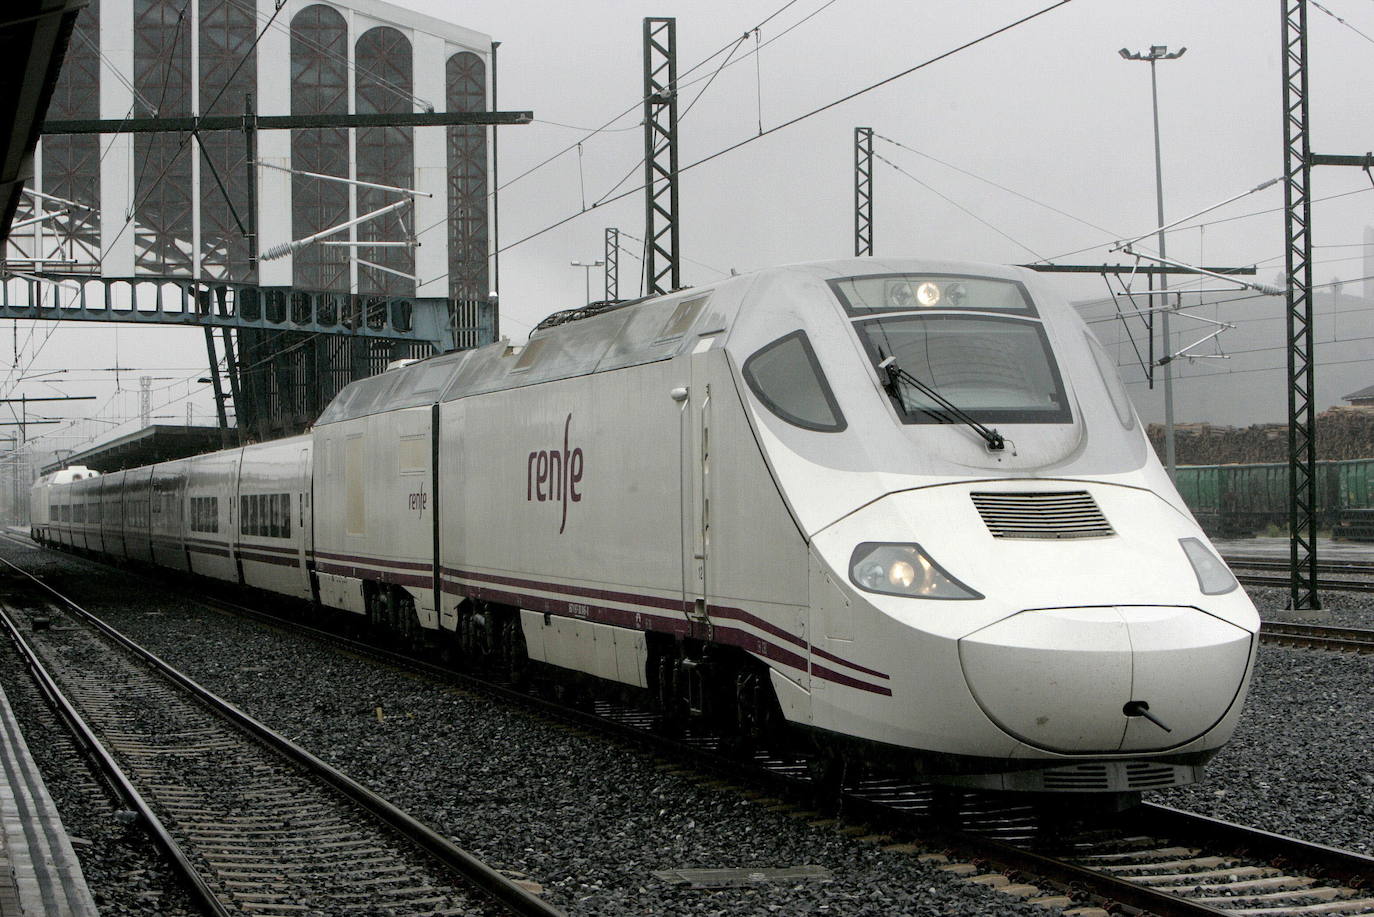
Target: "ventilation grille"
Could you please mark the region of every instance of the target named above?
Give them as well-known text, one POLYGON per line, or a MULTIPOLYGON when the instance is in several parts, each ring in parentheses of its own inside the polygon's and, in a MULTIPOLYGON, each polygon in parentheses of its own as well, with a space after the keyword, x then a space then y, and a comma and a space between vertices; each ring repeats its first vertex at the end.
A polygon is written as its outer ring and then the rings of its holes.
POLYGON ((1071 765, 1041 771, 1042 788, 1047 791, 1114 791, 1141 790, 1174 786, 1188 782, 1186 774, 1178 767, 1168 764, 1136 761, 1071 765))
POLYGON ((1154 764, 1143 762, 1133 762, 1126 765, 1128 786, 1132 789, 1145 789, 1172 786, 1180 782, 1174 767, 1170 765, 1154 764))
POLYGON ((1114 532, 1091 496, 1087 491, 1039 493, 972 493, 971 497, 983 520, 994 537, 1003 538, 1061 539, 1112 536, 1114 532))
POLYGON ((1111 789, 1111 783, 1106 764, 1081 765, 1043 770, 1043 785, 1045 790, 1075 790, 1082 791, 1111 789))

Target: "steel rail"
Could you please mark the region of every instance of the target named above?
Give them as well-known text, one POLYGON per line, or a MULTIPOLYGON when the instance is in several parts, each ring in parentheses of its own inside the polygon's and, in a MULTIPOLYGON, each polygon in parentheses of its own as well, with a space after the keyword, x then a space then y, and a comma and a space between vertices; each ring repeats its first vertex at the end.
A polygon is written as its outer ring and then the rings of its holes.
MULTIPOLYGON (((44 666, 36 653, 23 637, 6 608, 0 603, 0 624, 23 659, 40 692, 66 725, 76 742, 123 804, 136 813, 199 903, 214 917, 232 917, 232 913, 209 886, 152 808, 138 791, 115 759, 99 740, 44 666)), ((7 565, 17 570, 8 560, 0 559, 7 565)))
MULTIPOLYGON (((564 913, 515 883, 470 853, 380 796, 202 686, 85 609, 51 586, 4 558, 1 562, 25 577, 111 640, 187 691, 210 709, 329 785, 445 866, 462 876, 491 898, 523 917, 565 917, 564 913)), ((216 914, 229 914, 221 909, 216 914)))
MULTIPOLYGON (((566 722, 659 751, 668 750, 731 780, 747 781, 776 793, 814 796, 818 788, 811 781, 756 763, 741 763, 739 758, 712 749, 708 743, 664 736, 622 717, 578 709, 520 691, 503 684, 426 661, 221 598, 197 596, 196 601, 216 609, 303 634, 363 656, 447 683, 463 685, 566 722)), ((1051 856, 977 834, 922 824, 919 835, 923 841, 957 847, 1004 870, 1032 874, 1040 884, 1052 884, 1066 894, 1090 897, 1108 906, 1115 904, 1164 917, 1215 917, 1226 912, 1051 856)), ((882 821, 911 823, 901 811, 868 798, 858 792, 843 795, 843 806, 882 821)))
MULTIPOLYGON (((1324 590, 1356 592, 1374 592, 1374 580, 1336 580, 1319 577, 1320 586, 1324 590)), ((1289 585, 1289 578, 1285 576, 1271 576, 1241 573, 1235 576, 1242 585, 1285 588, 1289 585)))
MULTIPOLYGON (((565 722, 594 729, 655 750, 669 750, 730 779, 766 786, 772 791, 815 798, 821 789, 819 782, 718 752, 699 736, 673 739, 631 722, 631 718, 575 709, 495 682, 296 621, 219 598, 193 597, 198 603, 310 636, 344 649, 442 682, 464 686, 532 708, 565 722)), ((1000 870, 1031 875, 1038 884, 1056 886, 1064 893, 1090 897, 1111 906, 1118 905, 1130 912, 1146 912, 1166 917, 1193 917, 1227 914, 1231 912, 1075 863, 1070 859, 1028 849, 976 833, 931 824, 929 818, 913 828, 910 814, 854 791, 841 795, 844 809, 917 832, 921 841, 949 845, 1000 870)), ((1374 858, 1145 802, 1111 827, 1165 834, 1174 843, 1203 839, 1226 845, 1229 852, 1245 852, 1253 857, 1297 864, 1314 869, 1321 878, 1329 878, 1357 888, 1374 881, 1374 858)))
MULTIPOLYGON (((1274 570, 1288 572, 1291 568, 1287 560, 1265 557, 1238 555, 1225 555, 1224 559, 1230 567, 1252 570, 1274 570)), ((1319 563, 1317 568, 1319 573, 1346 573, 1358 575, 1374 575, 1374 561, 1354 560, 1327 560, 1319 563)))
POLYGON ((1297 865, 1319 872, 1322 878, 1334 880, 1356 889, 1374 889, 1374 857, 1278 834, 1212 817, 1153 803, 1143 803, 1131 814, 1135 824, 1140 828, 1186 839, 1201 838, 1222 842, 1244 850, 1254 857, 1297 865))
POLYGON ((1374 653, 1374 629, 1340 627, 1292 622, 1264 621, 1261 625, 1261 640, 1279 645, 1302 646, 1340 651, 1351 651, 1359 653, 1374 653))

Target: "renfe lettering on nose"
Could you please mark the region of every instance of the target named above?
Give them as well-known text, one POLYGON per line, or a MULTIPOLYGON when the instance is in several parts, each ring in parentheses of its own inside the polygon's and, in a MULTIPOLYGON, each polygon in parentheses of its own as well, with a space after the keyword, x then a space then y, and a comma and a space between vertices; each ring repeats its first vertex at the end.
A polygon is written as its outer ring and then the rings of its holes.
POLYGON ((578 487, 583 477, 584 467, 584 457, 582 448, 569 449, 569 436, 571 417, 570 413, 565 420, 562 449, 531 451, 528 456, 527 473, 527 502, 557 502, 561 504, 560 535, 565 531, 569 502, 579 502, 583 499, 578 487))

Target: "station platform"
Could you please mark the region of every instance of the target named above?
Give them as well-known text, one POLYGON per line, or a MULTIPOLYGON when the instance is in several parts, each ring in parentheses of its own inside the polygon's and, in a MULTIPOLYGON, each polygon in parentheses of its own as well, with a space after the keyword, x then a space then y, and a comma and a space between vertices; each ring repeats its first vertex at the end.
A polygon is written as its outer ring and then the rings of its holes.
POLYGON ((95 917, 99 913, 56 809, 21 733, 5 693, 0 689, 0 917, 95 917))
MULTIPOLYGON (((1288 561, 1290 554, 1290 540, 1287 536, 1275 537, 1260 537, 1241 539, 1213 539, 1212 543, 1226 559, 1240 558, 1288 561)), ((1328 537, 1318 537, 1316 547, 1316 554, 1319 562, 1374 562, 1374 543, 1334 540, 1328 537)))

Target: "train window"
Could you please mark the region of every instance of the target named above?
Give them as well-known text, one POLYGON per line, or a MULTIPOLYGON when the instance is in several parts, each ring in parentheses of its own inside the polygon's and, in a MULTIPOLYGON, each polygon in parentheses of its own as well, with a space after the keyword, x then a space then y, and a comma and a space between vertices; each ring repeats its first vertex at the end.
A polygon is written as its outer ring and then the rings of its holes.
POLYGON ((529 370, 535 363, 546 344, 546 339, 541 339, 529 341, 522 350, 510 370, 511 373, 524 372, 529 370))
POLYGON ((831 281, 830 286, 850 315, 864 315, 883 312, 941 310, 1010 312, 1028 315, 1036 314, 1031 298, 1023 285, 1016 281, 973 276, 934 274, 882 274, 847 278, 831 281))
POLYGON ((291 534, 290 494, 272 494, 242 495, 240 499, 240 529, 242 534, 270 538, 289 538, 291 534))
POLYGON ((413 381, 410 393, 416 395, 438 392, 453 374, 453 361, 445 361, 424 367, 409 370, 413 377, 413 381))
MULTIPOLYGON (((1043 328, 1038 321, 985 316, 942 314, 874 318, 854 323, 875 365, 892 356, 900 368, 933 389, 981 423, 1069 423, 1072 418, 1062 381, 1043 328)), ((912 385, 902 385, 892 397, 905 424, 952 423, 950 413, 912 385)))
POLYGON ((1085 332, 1085 336, 1097 367, 1105 385, 1119 420, 1125 429, 1131 429, 1134 424, 1134 414, 1131 402, 1118 373, 1115 363, 1091 332, 1085 332))
POLYGON ((694 298, 685 299, 678 304, 660 332, 659 340, 681 336, 693 325, 710 296, 699 296, 694 298))
POLYGON ((754 353, 744 364, 743 375, 751 390, 770 411, 787 422, 806 429, 824 432, 838 432, 845 429, 846 423, 805 333, 799 330, 776 340, 754 353))
POLYGON ((191 497, 190 502, 191 517, 190 522, 190 530, 199 532, 214 533, 219 532, 218 497, 191 497))

